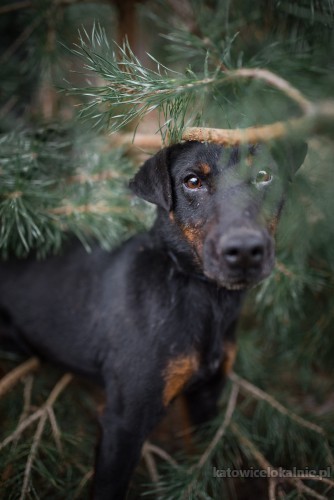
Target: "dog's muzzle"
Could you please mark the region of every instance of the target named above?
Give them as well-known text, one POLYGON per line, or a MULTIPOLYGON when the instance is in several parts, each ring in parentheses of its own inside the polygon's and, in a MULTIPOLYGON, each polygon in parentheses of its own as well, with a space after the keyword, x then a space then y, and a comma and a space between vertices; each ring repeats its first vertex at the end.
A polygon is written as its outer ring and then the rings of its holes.
POLYGON ((204 274, 229 289, 239 289, 251 286, 268 276, 274 267, 274 242, 267 230, 246 228, 241 228, 237 229, 230 229, 226 234, 220 234, 217 232, 208 236, 205 242, 203 252, 203 260, 204 274))

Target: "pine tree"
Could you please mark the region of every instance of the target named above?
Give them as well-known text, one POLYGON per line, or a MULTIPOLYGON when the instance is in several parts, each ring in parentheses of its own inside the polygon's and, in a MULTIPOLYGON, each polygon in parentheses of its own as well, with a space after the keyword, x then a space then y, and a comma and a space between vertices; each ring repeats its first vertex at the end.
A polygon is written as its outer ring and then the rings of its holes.
MULTIPOLYGON (((0 7, 0 36, 4 46, 0 89, 0 255, 4 260, 13 255, 23 258, 32 253, 39 259, 60 251, 68 238, 76 236, 88 250, 93 239, 108 249, 152 222, 153 208, 131 197, 125 186, 142 157, 142 150, 153 149, 161 142, 166 144, 184 139, 217 140, 223 143, 276 140, 285 136, 309 140, 309 155, 286 194, 287 203, 277 234, 277 265, 271 277, 250 292, 239 327, 239 351, 236 364, 222 398, 220 415, 197 435, 195 449, 189 455, 183 450, 181 437, 173 446, 160 434, 147 443, 130 493, 134 499, 141 493, 167 499, 228 498, 331 498, 333 494, 333 377, 333 223, 334 202, 332 172, 334 113, 334 4, 332 0, 264 1, 192 0, 188 2, 148 2, 141 6, 131 2, 131 14, 125 15, 120 2, 37 1, 10 3, 0 7), (253 479, 216 477, 229 470, 272 471, 272 476, 253 479), (279 468, 316 471, 315 477, 276 477, 279 468), (145 40, 150 56, 144 55, 142 37, 133 34, 134 18, 142 33, 151 32, 145 40), (140 135, 147 129, 156 131, 156 135, 140 135), (120 39, 128 31, 129 41, 120 39)), ((20 359, 2 352, 1 365, 8 374, 0 383, 2 437, 0 487, 5 498, 84 498, 89 488, 95 432, 94 410, 99 402, 80 381, 51 369, 43 370, 36 358, 20 364, 20 359), (24 384, 8 391, 20 379, 24 384)))

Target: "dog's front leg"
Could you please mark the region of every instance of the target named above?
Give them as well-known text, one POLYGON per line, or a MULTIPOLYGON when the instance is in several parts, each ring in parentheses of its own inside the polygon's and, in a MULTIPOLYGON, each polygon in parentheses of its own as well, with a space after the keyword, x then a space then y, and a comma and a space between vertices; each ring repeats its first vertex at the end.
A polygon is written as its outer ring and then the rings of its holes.
POLYGON ((125 498, 132 474, 140 458, 141 449, 145 440, 158 420, 161 413, 160 409, 155 407, 154 401, 148 405, 147 398, 126 401, 122 401, 121 408, 115 402, 115 391, 107 404, 100 422, 102 435, 98 446, 93 489, 93 500, 121 500, 125 498), (144 405, 142 401, 147 401, 144 405))
POLYGON ((107 409, 105 414, 101 420, 101 439, 98 446, 93 489, 93 500, 120 500, 125 498, 130 478, 135 466, 139 459, 141 447, 143 443, 143 437, 136 435, 135 430, 129 430, 116 414, 107 409))

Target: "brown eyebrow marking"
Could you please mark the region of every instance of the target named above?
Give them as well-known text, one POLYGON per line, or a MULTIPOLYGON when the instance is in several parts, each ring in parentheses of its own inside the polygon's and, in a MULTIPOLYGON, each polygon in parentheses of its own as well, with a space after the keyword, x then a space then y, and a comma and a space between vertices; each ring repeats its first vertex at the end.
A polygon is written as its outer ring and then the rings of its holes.
POLYGON ((211 166, 207 163, 201 163, 199 166, 199 167, 201 171, 204 175, 208 175, 211 171, 211 166))

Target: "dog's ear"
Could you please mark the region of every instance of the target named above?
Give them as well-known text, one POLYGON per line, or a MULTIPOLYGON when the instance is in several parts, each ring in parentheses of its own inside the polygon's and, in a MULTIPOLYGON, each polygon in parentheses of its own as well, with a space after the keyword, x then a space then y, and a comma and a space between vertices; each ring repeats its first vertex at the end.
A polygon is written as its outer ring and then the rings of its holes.
POLYGON ((284 140, 278 141, 272 146, 272 152, 273 156, 280 168, 283 168, 288 180, 292 180, 293 176, 303 163, 307 153, 308 147, 307 143, 302 141, 295 141, 284 140))
POLYGON ((169 168, 169 152, 170 148, 164 148, 143 164, 138 172, 130 182, 129 187, 138 197, 155 204, 163 208, 167 211, 170 211, 172 207, 172 192, 169 168))

